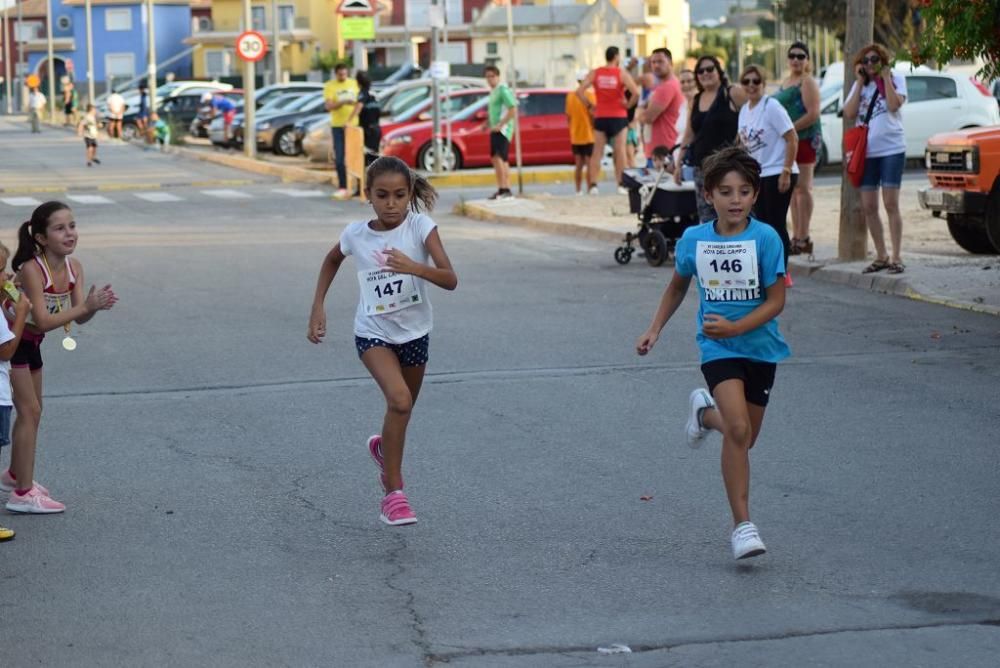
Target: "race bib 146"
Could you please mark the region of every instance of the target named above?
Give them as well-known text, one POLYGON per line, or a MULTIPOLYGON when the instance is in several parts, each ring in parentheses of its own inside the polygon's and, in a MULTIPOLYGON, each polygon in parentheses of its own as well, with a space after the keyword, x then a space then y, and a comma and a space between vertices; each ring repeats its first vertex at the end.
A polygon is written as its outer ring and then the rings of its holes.
POLYGON ((758 262, 756 244, 752 239, 746 241, 698 241, 696 248, 696 268, 700 286, 706 289, 732 288, 741 289, 759 289, 758 262))

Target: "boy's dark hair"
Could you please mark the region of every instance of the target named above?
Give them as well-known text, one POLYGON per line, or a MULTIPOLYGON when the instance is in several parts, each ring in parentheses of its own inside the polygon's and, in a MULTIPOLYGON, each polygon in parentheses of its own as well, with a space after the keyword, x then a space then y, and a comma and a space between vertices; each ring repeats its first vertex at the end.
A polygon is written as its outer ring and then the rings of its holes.
POLYGON ((47 229, 51 215, 60 210, 71 209, 67 204, 57 201, 49 201, 38 206, 33 212, 30 220, 22 223, 18 230, 18 245, 11 263, 12 271, 18 271, 23 264, 39 253, 42 249, 35 239, 35 235, 47 236, 47 229))
POLYGON ((428 211, 432 210, 437 198, 437 192, 426 179, 410 169, 408 165, 399 158, 392 156, 381 156, 372 162, 368 167, 365 174, 366 193, 370 191, 376 178, 387 173, 397 173, 405 176, 412 193, 410 204, 411 209, 416 212, 421 211, 421 206, 428 211))
POLYGON ((659 145, 654 148, 651 153, 651 157, 655 158, 666 159, 670 157, 671 151, 669 147, 663 145, 659 145))
POLYGON ((355 79, 358 84, 359 89, 364 90, 370 89, 372 82, 370 77, 367 72, 362 70, 357 72, 355 76, 355 79))
POLYGON ((616 46, 611 46, 606 49, 605 56, 607 62, 611 62, 615 57, 619 55, 620 49, 616 46))
POLYGON ((715 190, 729 172, 736 172, 751 185, 756 194, 760 189, 760 165, 744 148, 737 146, 730 146, 721 149, 707 158, 703 165, 704 191, 709 192, 715 190))
POLYGON ((668 48, 662 47, 660 48, 654 48, 650 55, 659 53, 664 55, 666 58, 672 62, 672 53, 668 48))
POLYGON ((493 65, 487 65, 484 69, 484 75, 491 74, 495 74, 496 76, 500 76, 500 72, 499 68, 493 65))
POLYGON ((337 72, 343 70, 347 70, 348 68, 347 64, 343 62, 337 62, 334 68, 334 72, 337 72))

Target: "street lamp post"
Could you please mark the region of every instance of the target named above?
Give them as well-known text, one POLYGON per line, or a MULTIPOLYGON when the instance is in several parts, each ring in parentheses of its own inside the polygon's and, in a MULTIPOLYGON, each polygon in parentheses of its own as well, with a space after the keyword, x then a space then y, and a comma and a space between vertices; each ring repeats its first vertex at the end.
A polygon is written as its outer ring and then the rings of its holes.
POLYGON ((88 100, 93 105, 95 98, 94 65, 93 60, 92 16, 91 0, 86 0, 85 5, 86 34, 87 67, 88 89, 88 100))
POLYGON ((0 31, 2 31, 2 44, 3 46, 2 55, 4 62, 4 74, 6 105, 6 112, 9 116, 13 111, 11 94, 12 96, 10 61, 10 56, 11 52, 9 42, 9 21, 7 17, 8 8, 4 8, 3 12, 0 16, 0 31))
POLYGON ((18 79, 19 83, 19 93, 18 97, 19 103, 19 109, 23 111, 25 105, 24 94, 25 84, 24 86, 26 65, 24 61, 24 56, 25 52, 24 48, 23 31, 23 2, 17 2, 18 17, 17 30, 18 67, 19 75, 18 79))
POLYGON ((156 77, 157 73, 156 58, 155 28, 154 25, 154 0, 147 0, 147 8, 148 48, 148 57, 147 80, 150 116, 156 111, 156 77))
MULTIPOLYGON (((506 0, 507 35, 509 58, 509 72, 508 77, 515 102, 517 99, 517 79, 514 58, 514 40, 512 10, 512 0, 506 0)), ((521 138, 519 123, 519 112, 516 104, 514 110, 514 133, 518 188, 518 194, 523 195, 522 153, 521 138)))
MULTIPOLYGON (((253 159, 256 155, 255 95, 255 63, 250 60, 244 60, 244 112, 243 135, 244 152, 247 157, 253 159)), ((251 4, 250 0, 243 0, 243 12, 245 29, 250 31, 253 27, 251 4)))
POLYGON ((273 83, 277 84, 281 82, 280 53, 280 27, 277 0, 271 0, 271 10, 273 23, 271 52, 273 61, 273 75, 274 79, 273 83))
POLYGON ((54 124, 56 107, 55 102, 55 87, 54 48, 53 44, 51 0, 46 0, 46 19, 47 47, 49 90, 49 103, 50 117, 49 122, 54 124))

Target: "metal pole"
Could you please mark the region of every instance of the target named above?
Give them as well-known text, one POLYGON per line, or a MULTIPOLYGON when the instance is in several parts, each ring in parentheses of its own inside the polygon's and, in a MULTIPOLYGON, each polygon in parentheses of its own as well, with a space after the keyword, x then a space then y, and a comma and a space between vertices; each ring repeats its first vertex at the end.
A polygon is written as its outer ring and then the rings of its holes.
POLYGON ((271 50, 272 54, 273 72, 274 79, 273 83, 277 84, 281 82, 280 53, 280 27, 277 0, 271 0, 273 26, 272 45, 271 50))
MULTIPOLYGON (((244 152, 247 158, 255 158, 256 154, 255 98, 255 69, 253 61, 245 61, 243 78, 244 98, 244 122, 243 126, 244 140, 244 152)), ((245 25, 248 29, 253 26, 252 19, 251 0, 243 0, 243 12, 245 25)))
POLYGON ((8 8, 5 8, 0 16, 3 19, 0 22, 0 30, 3 34, 2 39, 3 48, 2 55, 4 62, 4 74, 6 101, 6 113, 9 115, 13 113, 10 61, 11 52, 9 42, 10 42, 9 33, 9 21, 7 17, 8 8))
POLYGON ((438 59, 438 53, 439 31, 437 18, 438 0, 432 0, 431 21, 431 57, 432 79, 432 123, 434 142, 434 173, 441 173, 443 161, 441 156, 443 150, 440 131, 441 127, 439 84, 439 80, 433 70, 438 59))
POLYGON ((156 81, 157 70, 156 61, 156 51, 154 17, 154 0, 147 0, 147 6, 148 50, 148 56, 147 79, 150 115, 156 111, 156 90, 157 86, 156 81))
MULTIPOLYGON (((512 0, 506 0, 507 35, 509 58, 509 73, 508 77, 513 95, 517 101, 517 79, 514 61, 514 40, 512 10, 512 0)), ((519 112, 516 105, 514 111, 514 128, 515 152, 517 171, 518 194, 523 195, 522 155, 521 138, 519 126, 519 112)))
MULTIPOLYGON (((443 14, 444 20, 442 32, 442 41, 446 50, 449 42, 448 35, 448 0, 443 0, 443 14)), ((452 125, 450 121, 450 115, 446 114, 444 119, 445 125, 445 132, 446 144, 451 152, 452 142, 452 125)), ((445 79, 443 93, 446 99, 448 98, 451 90, 450 83, 450 77, 445 79)))
POLYGON ((743 70, 743 51, 742 28, 742 11, 741 0, 737 0, 736 5, 736 49, 737 53, 736 62, 736 71, 733 77, 739 77, 743 70))
POLYGON ((52 19, 51 4, 52 0, 46 0, 46 20, 47 44, 49 91, 49 105, 50 115, 49 122, 54 124, 56 107, 55 102, 55 84, 54 51, 52 29, 52 19))
POLYGON ((24 93, 26 72, 25 74, 26 66, 24 59, 25 53, 23 35, 23 2, 17 2, 18 16, 17 32, 18 38, 16 41, 18 50, 19 74, 18 80, 19 82, 19 109, 23 110, 25 106, 24 93))
POLYGON ((86 0, 85 5, 86 31, 87 67, 88 89, 88 99, 89 103, 93 104, 95 99, 95 78, 93 56, 92 17, 92 13, 91 0, 86 0))

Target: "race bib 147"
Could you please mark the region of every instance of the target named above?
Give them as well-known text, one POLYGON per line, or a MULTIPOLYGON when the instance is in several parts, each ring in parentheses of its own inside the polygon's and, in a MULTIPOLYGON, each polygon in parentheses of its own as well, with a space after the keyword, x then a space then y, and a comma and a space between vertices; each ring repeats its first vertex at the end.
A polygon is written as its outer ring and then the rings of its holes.
POLYGON ((382 315, 413 306, 422 302, 422 298, 414 276, 407 274, 398 274, 390 270, 377 269, 358 271, 358 278, 366 315, 382 315))

